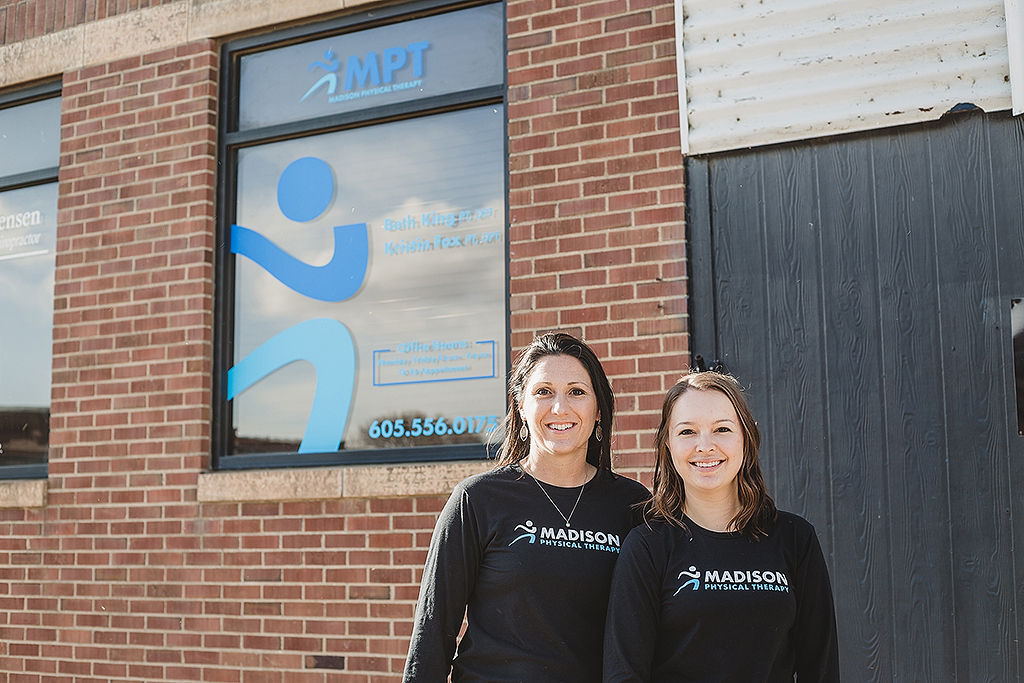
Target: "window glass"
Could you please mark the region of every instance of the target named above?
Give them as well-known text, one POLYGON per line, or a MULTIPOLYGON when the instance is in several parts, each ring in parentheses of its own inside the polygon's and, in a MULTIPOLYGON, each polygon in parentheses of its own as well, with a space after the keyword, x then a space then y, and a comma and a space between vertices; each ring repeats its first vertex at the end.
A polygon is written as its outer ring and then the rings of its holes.
POLYGON ((239 110, 223 131, 229 170, 219 294, 227 299, 227 319, 217 331, 218 385, 214 422, 215 466, 227 468, 482 457, 504 412, 507 358, 506 115, 504 103, 504 5, 493 3, 404 20, 399 14, 386 26, 372 13, 366 13, 367 29, 354 23, 332 38, 311 26, 308 41, 298 44, 292 31, 260 51, 247 39, 227 46, 225 64, 236 63, 239 110), (233 49, 246 54, 233 61, 233 49))
POLYGON ((236 453, 298 450, 305 436, 308 452, 455 443, 483 443, 504 411, 505 269, 503 108, 495 105, 254 147, 239 151, 237 225, 259 235, 234 233, 233 248, 243 252, 236 260, 234 367, 260 354, 277 353, 281 358, 263 363, 265 368, 301 355, 307 363, 287 363, 232 399, 236 453), (331 412, 320 426, 313 402, 322 400, 331 412), (303 189, 298 200, 285 197, 291 181, 303 189), (336 291, 327 291, 348 277, 349 283, 336 291), (336 386, 320 386, 328 377, 336 386))
POLYGON ((243 130, 420 99, 504 83, 504 5, 494 4, 354 32, 244 56, 240 61, 239 130, 243 130))
POLYGON ((0 327, 0 465, 21 465, 45 463, 47 453, 50 398, 56 228, 57 183, 47 184, 0 192, 0 321, 5 321, 0 327))
POLYGON ((12 175, 59 166, 60 121, 61 98, 51 98, 0 110, 0 177, 12 175))

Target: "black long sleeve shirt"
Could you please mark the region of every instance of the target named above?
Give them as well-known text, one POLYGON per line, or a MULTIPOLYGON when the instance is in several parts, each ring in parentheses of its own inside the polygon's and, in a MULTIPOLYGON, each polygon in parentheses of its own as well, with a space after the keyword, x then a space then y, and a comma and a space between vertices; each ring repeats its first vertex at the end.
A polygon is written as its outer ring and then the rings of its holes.
POLYGON ((778 522, 767 537, 756 541, 748 535, 707 531, 686 518, 687 530, 663 521, 640 525, 627 536, 614 576, 605 637, 604 683, 793 683, 794 672, 798 683, 838 683, 839 677, 837 638, 833 599, 826 565, 812 525, 796 515, 780 511, 778 522))
POLYGON ((638 518, 634 505, 650 497, 646 489, 636 481, 601 471, 583 489, 543 485, 551 499, 516 465, 503 467, 465 480, 455 490, 438 519, 424 571, 404 681, 408 683, 444 683, 451 672, 452 682, 593 683, 600 681, 604 624, 611 576, 623 540, 638 518), (456 641, 465 613, 469 626, 456 652, 456 641), (556 505, 566 517, 579 499, 568 528, 556 505))

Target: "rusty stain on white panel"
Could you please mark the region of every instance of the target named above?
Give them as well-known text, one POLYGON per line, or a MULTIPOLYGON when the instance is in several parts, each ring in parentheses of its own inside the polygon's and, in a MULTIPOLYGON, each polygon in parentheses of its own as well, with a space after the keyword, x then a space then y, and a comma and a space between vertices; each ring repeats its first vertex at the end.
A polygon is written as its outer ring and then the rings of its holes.
POLYGON ((1011 108, 1009 64, 1003 0, 834 0, 677 0, 677 12, 682 7, 685 72, 680 81, 685 83, 689 152, 696 154, 936 119, 958 103, 969 102, 987 111, 1011 108))

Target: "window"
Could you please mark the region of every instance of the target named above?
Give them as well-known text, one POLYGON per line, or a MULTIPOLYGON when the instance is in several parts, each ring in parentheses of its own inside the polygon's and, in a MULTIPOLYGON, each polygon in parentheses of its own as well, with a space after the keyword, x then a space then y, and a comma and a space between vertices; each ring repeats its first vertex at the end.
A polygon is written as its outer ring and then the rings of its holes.
POLYGON ((46 478, 49 435, 50 392, 52 376, 55 253, 58 197, 57 184, 60 136, 60 82, 54 82, 0 96, 0 322, 0 389, 0 479, 46 478))
POLYGON ((221 158, 225 160, 220 201, 213 450, 217 469, 474 458, 485 455, 485 444, 504 413, 507 336, 506 137, 503 3, 488 3, 454 9, 435 4, 384 8, 313 27, 237 41, 225 46, 221 158))

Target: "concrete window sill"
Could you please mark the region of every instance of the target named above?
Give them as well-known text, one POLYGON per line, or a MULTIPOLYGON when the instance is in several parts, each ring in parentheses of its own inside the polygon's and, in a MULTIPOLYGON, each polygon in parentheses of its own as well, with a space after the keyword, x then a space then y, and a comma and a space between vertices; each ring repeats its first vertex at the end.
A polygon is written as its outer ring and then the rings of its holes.
POLYGON ((44 507, 47 502, 48 482, 44 479, 27 479, 25 480, 10 480, 0 481, 0 508, 35 508, 44 507))
POLYGON ((493 468, 493 461, 481 461, 315 468, 233 471, 200 473, 197 496, 199 502, 242 502, 307 500, 349 498, 374 498, 448 495, 457 483, 466 477, 493 468))

